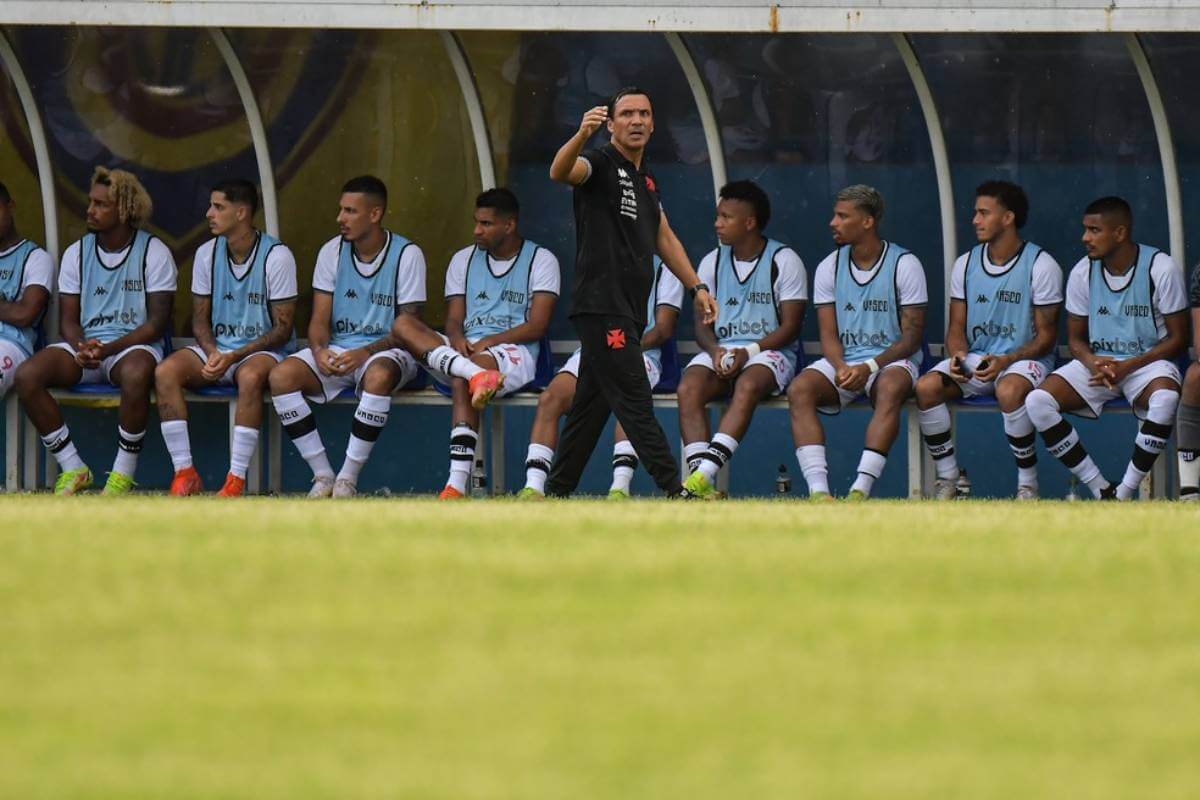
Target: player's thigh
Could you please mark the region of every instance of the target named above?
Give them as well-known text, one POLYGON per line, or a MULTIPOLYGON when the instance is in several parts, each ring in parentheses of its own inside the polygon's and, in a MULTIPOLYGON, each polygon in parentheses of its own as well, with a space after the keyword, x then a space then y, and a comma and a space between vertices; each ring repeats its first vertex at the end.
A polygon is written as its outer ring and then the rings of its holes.
POLYGON ((122 389, 122 394, 140 394, 144 392, 148 393, 153 386, 155 370, 158 365, 156 358, 148 351, 141 349, 135 349, 127 352, 119 358, 109 371, 109 381, 122 389))
POLYGON ((876 410, 883 408, 898 408, 913 393, 914 383, 912 377, 907 369, 898 368, 886 368, 879 373, 871 389, 871 399, 876 410))
POLYGON ((840 397, 832 381, 821 372, 815 369, 802 369, 789 385, 787 393, 789 407, 813 407, 836 406, 840 405, 840 397))
POLYGON ((155 383, 159 388, 176 387, 187 387, 192 388, 210 383, 201 374, 204 363, 194 352, 189 349, 184 348, 173 353, 158 364, 154 371, 155 383))
POLYGON ((274 357, 264 354, 256 354, 249 357, 235 368, 233 378, 240 394, 253 393, 261 393, 267 389, 271 372, 278 362, 274 357))
POLYGON ((1038 388, 1046 392, 1052 396, 1062 411, 1072 411, 1084 408, 1087 404, 1081 395, 1063 376, 1052 372, 1038 388))
POLYGON ((306 362, 298 358, 288 357, 281 361, 270 370, 268 381, 270 390, 273 395, 286 394, 299 391, 306 396, 314 396, 323 394, 323 387, 315 372, 306 362))
POLYGON ((362 391, 378 395, 390 395, 395 389, 402 377, 403 372, 401 366, 390 358, 373 359, 366 367, 363 373, 359 384, 362 391))
POLYGON ((677 388, 677 402, 681 409, 694 409, 702 407, 720 395, 724 394, 727 389, 726 382, 718 378, 714 372, 706 367, 693 365, 685 369, 677 388))
POLYGON ((495 357, 490 352, 482 351, 471 356, 471 362, 485 369, 492 370, 498 369, 498 364, 495 357))
POLYGON ((1007 411, 1015 410, 1021 406, 1028 395, 1035 387, 1027 378, 1017 374, 1003 375, 995 383, 995 398, 1002 410, 1007 411))
POLYGON ((769 367, 762 364, 751 364, 742 371, 734 381, 733 392, 733 401, 737 403, 758 403, 765 399, 777 390, 777 380, 775 372, 769 367))
POLYGON ((955 399, 960 399, 963 395, 962 390, 955 381, 943 373, 931 370, 919 378, 915 387, 915 393, 921 406, 926 408, 955 399))
POLYGON ((83 371, 75 361, 71 353, 63 349, 55 347, 47 347, 33 355, 17 368, 14 380, 19 391, 23 388, 46 387, 70 387, 82 379, 83 371))

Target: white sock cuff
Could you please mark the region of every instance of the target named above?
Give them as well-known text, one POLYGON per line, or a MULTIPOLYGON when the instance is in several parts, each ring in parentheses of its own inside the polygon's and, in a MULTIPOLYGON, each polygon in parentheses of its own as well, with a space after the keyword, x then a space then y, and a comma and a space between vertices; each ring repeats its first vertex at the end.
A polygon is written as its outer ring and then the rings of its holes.
MULTIPOLYGON (((134 433, 128 432, 119 425, 118 428, 118 434, 120 438, 130 442, 137 442, 142 440, 145 436, 145 431, 134 433)), ((186 421, 180 420, 179 423, 186 427, 186 421)))
POLYGON ((1017 436, 1023 436, 1033 432, 1033 425, 1030 419, 1026 408, 1022 406, 1015 410, 1010 412, 1001 412, 1003 420, 1005 432, 1010 435, 1017 436))
POLYGON ((712 442, 720 445, 726 448, 732 453, 737 449, 739 443, 738 440, 733 437, 723 433, 718 433, 714 435, 712 442))
POLYGON ((535 443, 530 443, 527 452, 527 460, 544 460, 548 462, 552 462, 554 454, 554 450, 546 445, 535 443))
POLYGON ((162 421, 160 426, 165 436, 166 435, 179 431, 187 431, 188 422, 185 420, 168 420, 166 421, 162 421))
POLYGON ((390 410, 391 400, 389 396, 373 394, 364 391, 360 398, 358 406, 366 410, 378 413, 386 413, 390 410))
POLYGON ((944 402, 929 409, 918 410, 918 418, 921 430, 926 434, 937 434, 950 430, 952 424, 950 410, 944 402))
POLYGON ((708 449, 708 442, 704 441, 686 443, 684 446, 684 456, 686 460, 696 456, 704 452, 708 449))
POLYGON ((296 391, 272 396, 272 402, 277 412, 281 414, 285 412, 302 409, 308 410, 308 406, 307 402, 300 391, 296 391))
POLYGON ((877 479, 881 474, 886 464, 887 458, 886 456, 873 450, 867 449, 863 451, 857 470, 857 472, 864 473, 877 479))
POLYGON ((631 442, 627 440, 622 440, 614 443, 613 452, 613 456, 621 456, 623 455, 636 457, 636 452, 631 442))

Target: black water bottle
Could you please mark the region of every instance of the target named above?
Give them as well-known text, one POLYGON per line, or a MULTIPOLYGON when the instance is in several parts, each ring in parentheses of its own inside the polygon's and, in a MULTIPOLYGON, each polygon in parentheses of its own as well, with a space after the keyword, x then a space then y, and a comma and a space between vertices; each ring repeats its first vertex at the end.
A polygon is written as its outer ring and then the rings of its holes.
POLYGON ((790 494, 791 490, 791 481, 785 464, 781 464, 778 469, 778 473, 775 482, 775 494, 782 495, 790 494))

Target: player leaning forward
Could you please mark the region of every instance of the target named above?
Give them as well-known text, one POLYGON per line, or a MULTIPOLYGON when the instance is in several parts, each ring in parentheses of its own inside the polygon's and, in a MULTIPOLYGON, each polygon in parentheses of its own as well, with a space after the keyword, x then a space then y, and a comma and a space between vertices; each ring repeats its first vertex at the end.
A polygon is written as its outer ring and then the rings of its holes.
POLYGON ((293 320, 297 293, 296 263, 292 252, 279 240, 254 228, 253 220, 258 204, 257 186, 247 180, 233 179, 220 182, 211 191, 206 220, 215 237, 197 250, 192 270, 193 334, 197 343, 172 354, 156 369, 156 395, 163 436, 175 470, 169 493, 182 497, 203 491, 202 481, 192 462, 184 389, 224 384, 238 387, 229 472, 219 495, 230 497, 243 495, 248 466, 257 445, 263 412, 263 399, 271 369, 287 355, 294 338, 293 320))
POLYGON ((1066 291, 1069 348, 1075 359, 1054 371, 1025 401, 1029 417, 1042 436, 1048 450, 1100 498, 1130 499, 1167 444, 1180 398, 1180 373, 1173 361, 1187 346, 1188 304, 1182 270, 1166 252, 1133 241, 1133 217, 1129 205, 1122 198, 1106 197, 1092 202, 1084 211, 1082 240, 1087 253, 1070 271, 1066 291), (1105 402, 1124 396, 1141 422, 1131 458, 1121 483, 1115 487, 1108 482, 1084 448, 1075 429, 1061 417, 1064 411, 1095 419, 1101 412, 1105 402))
POLYGON ((125 171, 96 167, 90 186, 86 235, 65 250, 59 273, 59 312, 61 341, 38 352, 17 370, 16 387, 29 418, 62 470, 55 487, 56 494, 73 494, 92 484, 92 473, 80 457, 50 388, 65 388, 79 382, 107 382, 119 387, 118 451, 104 488, 105 495, 124 494, 131 490, 148 416, 155 368, 163 356, 162 340, 169 321, 177 277, 174 258, 164 243, 142 228, 152 212, 151 198, 135 176, 125 171))
POLYGON ((419 319, 408 315, 397 318, 392 330, 395 338, 438 380, 452 386, 452 423, 448 481, 438 497, 445 500, 464 498, 478 440, 479 411, 491 398, 520 390, 535 378, 540 339, 546 332, 559 291, 560 277, 558 260, 550 251, 521 236, 518 227, 519 206, 516 196, 505 187, 484 191, 475 199, 473 244, 455 253, 448 266, 445 283, 446 311, 446 336, 432 330, 419 319))
POLYGON ((957 259, 951 273, 949 317, 946 336, 948 357, 917 381, 916 391, 921 432, 936 468, 935 498, 955 498, 960 471, 955 458, 948 401, 977 396, 994 396, 1002 412, 1004 429, 1018 468, 1017 499, 1035 499, 1038 495, 1035 432, 1024 405, 1026 396, 1046 378, 1053 366, 1059 304, 1062 300, 1062 271, 1056 261, 1037 245, 1022 240, 1018 232, 1028 216, 1028 201, 1021 187, 1002 181, 989 181, 977 187, 973 222, 979 244, 957 259))
POLYGON ((804 368, 788 388, 788 400, 797 458, 812 499, 830 499, 824 433, 816 412, 834 414, 863 395, 874 405, 856 478, 846 499, 865 500, 883 470, 888 453, 897 436, 902 405, 911 394, 919 373, 916 359, 923 337, 927 290, 923 268, 917 257, 897 244, 880 239, 878 227, 883 215, 883 198, 873 187, 855 184, 838 192, 830 225, 837 248, 819 264, 814 275, 813 300, 817 308, 823 358, 804 368))
POLYGON ((36 344, 37 328, 48 306, 53 276, 53 263, 48 253, 36 244, 20 235, 15 222, 14 213, 16 205, 4 184, 0 183, 0 398, 4 397, 13 384, 18 367, 32 355, 36 344))
POLYGON ((721 188, 715 224, 720 245, 700 261, 699 280, 711 286, 722 315, 719 325, 696 325, 696 338, 701 350, 685 370, 678 389, 680 426, 685 458, 692 472, 684 486, 697 497, 712 497, 718 470, 732 457, 749 426, 753 412, 762 399, 785 392, 796 371, 796 341, 800 333, 807 296, 807 281, 803 262, 792 248, 763 234, 770 217, 770 202, 765 192, 751 181, 736 181, 721 188), (708 403, 720 396, 730 396, 728 408, 721 418, 718 431, 709 442, 708 403))
POLYGON ((362 175, 347 182, 342 189, 337 220, 341 233, 323 245, 317 257, 313 278, 313 309, 308 331, 309 347, 284 359, 270 371, 269 382, 272 400, 283 427, 315 475, 309 497, 350 497, 356 494, 358 477, 389 415, 391 394, 417 375, 417 364, 410 354, 394 345, 390 328, 398 315, 419 314, 425 299, 425 258, 417 245, 381 225, 387 206, 387 190, 381 179, 362 175), (354 389, 359 397, 343 466, 335 478, 308 402, 327 403, 345 389, 354 389))

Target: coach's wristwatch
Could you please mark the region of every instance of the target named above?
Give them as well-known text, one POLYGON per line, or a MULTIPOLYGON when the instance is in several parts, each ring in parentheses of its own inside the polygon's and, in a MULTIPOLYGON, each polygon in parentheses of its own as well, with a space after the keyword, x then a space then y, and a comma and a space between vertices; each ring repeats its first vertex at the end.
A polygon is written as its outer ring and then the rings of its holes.
POLYGON ((711 294, 711 291, 707 284, 700 282, 688 289, 689 297, 694 300, 697 293, 701 290, 711 294))

